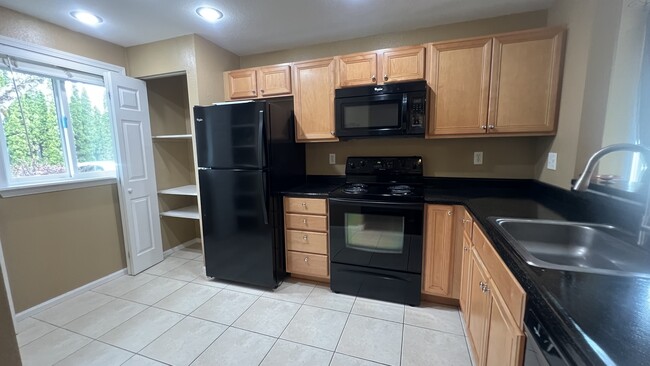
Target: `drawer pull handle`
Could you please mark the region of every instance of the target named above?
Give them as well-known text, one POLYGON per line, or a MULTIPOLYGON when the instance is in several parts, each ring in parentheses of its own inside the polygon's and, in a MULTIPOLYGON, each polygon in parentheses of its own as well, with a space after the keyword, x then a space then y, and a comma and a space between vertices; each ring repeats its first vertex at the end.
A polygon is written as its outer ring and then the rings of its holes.
POLYGON ((308 236, 307 235, 303 235, 303 239, 306 243, 308 240, 308 236))

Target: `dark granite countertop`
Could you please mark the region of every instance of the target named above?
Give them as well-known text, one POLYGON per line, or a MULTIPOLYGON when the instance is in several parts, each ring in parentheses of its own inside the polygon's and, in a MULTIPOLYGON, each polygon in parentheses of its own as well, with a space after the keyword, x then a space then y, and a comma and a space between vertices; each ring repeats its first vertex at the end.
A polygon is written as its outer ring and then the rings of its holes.
POLYGON ((424 198, 429 203, 456 204, 465 205, 491 240, 499 254, 527 293, 527 307, 533 309, 557 342, 560 349, 577 365, 650 365, 650 279, 542 269, 528 265, 517 253, 509 242, 487 218, 495 216, 502 217, 564 220, 609 223, 619 227, 628 226, 630 221, 638 222, 640 218, 639 205, 597 197, 593 199, 586 194, 564 191, 535 181, 497 180, 442 180, 429 181, 424 198))
POLYGON ((283 191, 280 193, 286 196, 297 197, 320 198, 327 198, 329 193, 345 183, 345 176, 314 176, 310 175, 306 177, 306 183, 283 191))

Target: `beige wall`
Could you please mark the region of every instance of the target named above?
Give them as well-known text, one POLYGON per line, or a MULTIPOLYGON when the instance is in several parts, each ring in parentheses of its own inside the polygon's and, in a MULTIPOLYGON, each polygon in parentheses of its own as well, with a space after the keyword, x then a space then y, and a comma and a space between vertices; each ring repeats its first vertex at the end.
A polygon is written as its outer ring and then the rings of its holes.
POLYGON ((35 18, 24 14, 0 7, 0 35, 35 44, 67 52, 121 66, 126 66, 126 53, 123 47, 76 32, 67 29, 35 18))
MULTIPOLYGON (((125 267, 124 248, 116 188, 115 184, 105 186, 10 198, 0 198, 0 232, 15 309, 19 312, 125 267)), ((0 7, 0 35, 126 67, 126 53, 124 48, 0 7)))
POLYGON ((38 304, 126 267, 116 185, 110 185, 10 198, 3 198, 0 202, 0 232, 10 285, 16 312, 20 312, 38 304))
POLYGON ((0 263, 0 355, 2 355, 2 359, 3 365, 12 366, 20 366, 21 362, 13 320, 4 282, 2 263, 0 263))
MULTIPOLYGON (((525 178, 535 178, 535 166, 539 159, 536 138, 520 138, 458 139, 423 140, 421 139, 361 140, 333 143, 315 143, 307 144, 307 174, 344 174, 345 157, 352 155, 424 155, 425 174, 429 176, 525 178), (473 151, 484 151, 484 164, 480 166, 473 165, 473 151), (329 153, 336 153, 337 165, 329 165, 328 159, 329 153)), ((368 37, 324 44, 277 52, 241 57, 241 67, 249 67, 338 55, 384 48, 417 44, 434 41, 456 39, 546 26, 546 10, 440 26, 407 32, 368 37)))
POLYGON ((536 11, 499 17, 432 27, 405 32, 395 33, 359 38, 336 42, 327 43, 287 50, 241 57, 241 68, 267 65, 286 62, 299 61, 385 48, 411 45, 429 42, 456 39, 540 27, 544 27, 546 23, 546 11, 536 11))
POLYGON ((535 138, 525 137, 517 138, 492 138, 428 140, 420 139, 385 139, 353 140, 335 143, 308 144, 306 160, 307 174, 326 175, 342 175, 345 171, 345 158, 349 156, 367 156, 393 155, 400 156, 419 155, 423 156, 424 172, 425 176, 461 177, 532 178, 534 174, 535 148, 535 138), (473 151, 484 151, 484 165, 473 165, 473 151), (329 165, 328 161, 329 153, 336 153, 337 165, 329 165))
MULTIPOLYGON (((549 10, 549 25, 567 24, 569 30, 567 42, 558 134, 553 138, 540 140, 538 147, 540 157, 536 169, 536 176, 541 181, 565 188, 569 188, 571 179, 576 178, 584 167, 589 157, 605 143, 610 143, 619 138, 616 133, 609 135, 613 130, 619 131, 623 129, 629 131, 627 122, 616 121, 615 118, 631 113, 629 98, 637 94, 634 85, 630 85, 628 73, 639 69, 637 64, 627 62, 617 68, 615 63, 616 57, 622 51, 630 47, 642 48, 642 38, 633 40, 639 43, 633 46, 625 45, 619 46, 619 39, 626 26, 623 22, 630 13, 625 0, 559 0, 549 10), (552 171, 544 168, 548 151, 558 152, 557 171, 552 171)), ((621 155, 616 157, 615 164, 621 164, 621 155)), ((639 5, 635 12, 644 12, 639 5)))
POLYGON ((224 101, 223 72, 229 70, 239 68, 240 57, 224 49, 219 47, 199 36, 195 36, 194 40, 195 44, 196 55, 199 99, 198 98, 199 105, 208 105, 212 103, 224 101))

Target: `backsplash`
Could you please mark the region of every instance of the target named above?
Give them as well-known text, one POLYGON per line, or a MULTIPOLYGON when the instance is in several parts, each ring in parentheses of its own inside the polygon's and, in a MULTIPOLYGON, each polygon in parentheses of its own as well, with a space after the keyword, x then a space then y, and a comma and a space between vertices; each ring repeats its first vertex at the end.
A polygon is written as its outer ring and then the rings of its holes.
POLYGON ((540 158, 537 152, 537 142, 539 138, 531 137, 506 137, 498 138, 431 139, 415 138, 386 138, 350 140, 333 143, 310 143, 306 145, 307 175, 345 175, 345 160, 349 156, 402 156, 417 155, 423 157, 425 176, 531 179, 535 178, 535 166, 540 158), (473 153, 477 151, 483 151, 483 165, 473 165, 473 153), (329 153, 336 153, 336 164, 329 165, 329 153))

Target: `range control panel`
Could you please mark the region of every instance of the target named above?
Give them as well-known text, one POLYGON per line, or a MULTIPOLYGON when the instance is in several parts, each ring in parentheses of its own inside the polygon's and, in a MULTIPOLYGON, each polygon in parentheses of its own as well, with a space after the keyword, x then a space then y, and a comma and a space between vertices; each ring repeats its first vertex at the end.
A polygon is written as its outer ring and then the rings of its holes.
POLYGON ((423 170, 422 157, 418 156, 411 156, 409 157, 348 157, 346 164, 346 175, 412 175, 423 176, 423 170))

